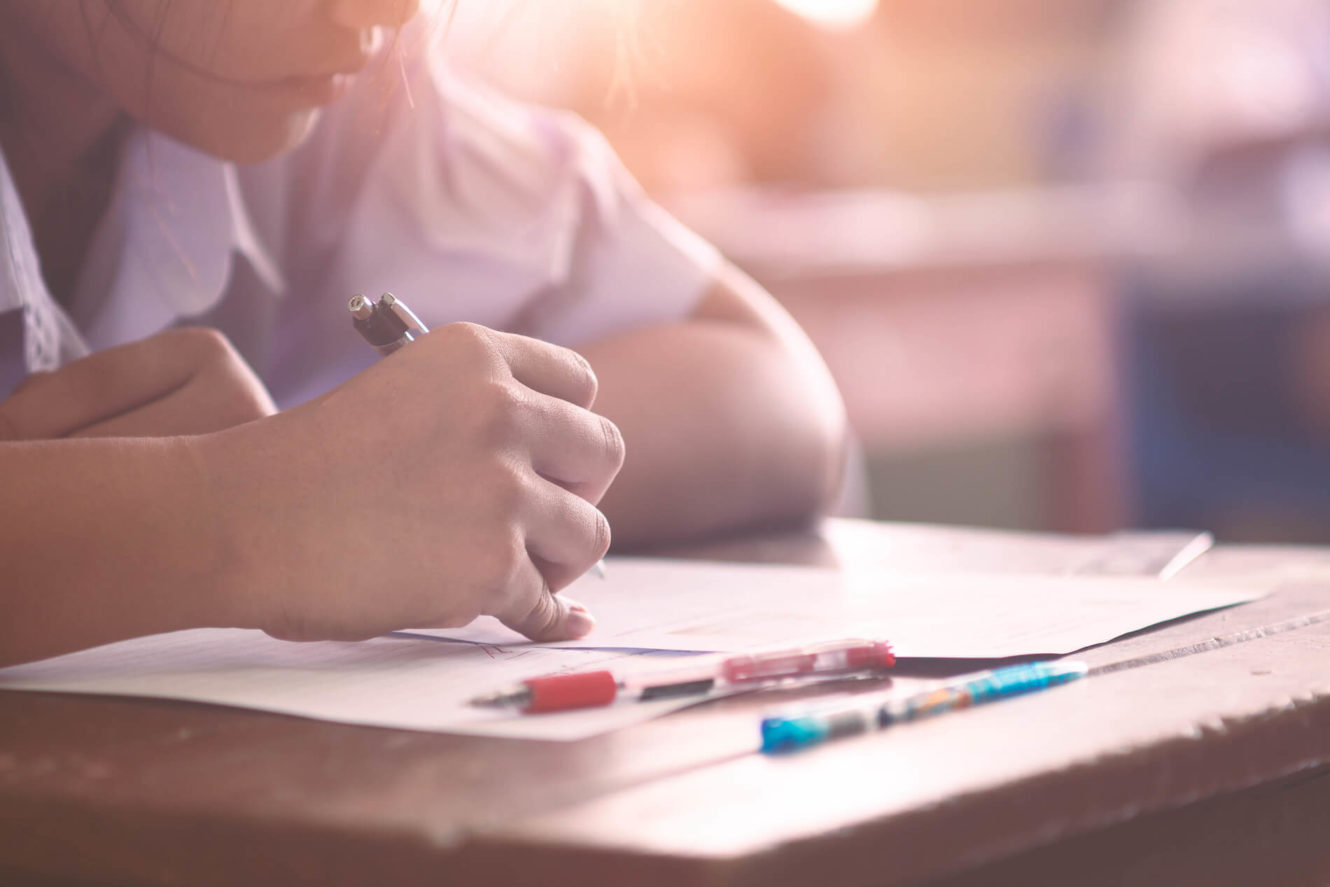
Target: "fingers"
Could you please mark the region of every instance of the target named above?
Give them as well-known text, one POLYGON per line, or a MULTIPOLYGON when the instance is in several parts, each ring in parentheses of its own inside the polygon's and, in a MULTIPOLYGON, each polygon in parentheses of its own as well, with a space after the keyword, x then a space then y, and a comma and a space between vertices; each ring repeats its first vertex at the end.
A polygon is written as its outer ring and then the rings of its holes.
POLYGON ((514 592, 493 615, 510 628, 537 642, 551 642, 576 639, 588 634, 596 623, 581 604, 558 597, 551 592, 542 575, 529 559, 524 559, 512 586, 514 592))
POLYGON ((569 349, 531 338, 512 334, 496 334, 495 343, 517 381, 540 393, 566 401, 588 410, 594 402, 597 391, 597 380, 589 363, 577 353, 569 349))
POLYGON ((598 503, 622 467, 625 456, 624 439, 615 424, 603 417, 556 398, 535 394, 530 399, 534 415, 528 431, 529 438, 527 442, 533 467, 537 473, 592 503, 598 503))
POLYGON ((183 384, 159 399, 113 417, 81 428, 71 433, 70 437, 117 437, 199 435, 234 427, 272 414, 276 409, 262 385, 255 380, 237 377, 236 369, 246 372, 245 367, 217 365, 205 368, 193 375, 183 384))
POLYGON ((533 482, 543 487, 534 498, 533 510, 527 517, 526 547, 545 579, 547 587, 557 592, 588 571, 609 549, 611 538, 610 526, 604 515, 586 500, 547 481, 537 479, 533 482))
POLYGON ((457 365, 446 364, 454 378, 484 378, 499 384, 475 388, 468 416, 492 416, 487 434, 495 446, 523 445, 536 471, 593 502, 599 501, 623 464, 624 448, 622 436, 611 422, 590 412, 597 390, 597 380, 588 362, 574 351, 523 336, 501 333, 474 324, 456 323, 442 327, 424 337, 432 346, 407 358, 443 356, 460 361, 457 365))
POLYGON ((0 406, 0 426, 21 439, 44 439, 62 437, 131 412, 163 398, 187 384, 202 367, 239 361, 222 335, 213 331, 201 329, 173 330, 139 342, 104 350, 55 371, 34 376, 0 406))
POLYGON ((533 478, 530 500, 534 505, 526 518, 525 552, 519 555, 503 594, 492 601, 490 612, 511 628, 536 641, 559 641, 585 636, 594 626, 594 618, 579 604, 561 598, 554 593, 584 573, 609 549, 610 533, 608 522, 596 508, 581 498, 541 478, 533 478))
POLYGON ((106 350, 74 362, 59 370, 34 377, 0 406, 8 425, 16 436, 26 439, 42 439, 63 437, 80 428, 109 418, 143 405, 164 395, 187 380, 192 369, 183 351, 149 340, 106 350))

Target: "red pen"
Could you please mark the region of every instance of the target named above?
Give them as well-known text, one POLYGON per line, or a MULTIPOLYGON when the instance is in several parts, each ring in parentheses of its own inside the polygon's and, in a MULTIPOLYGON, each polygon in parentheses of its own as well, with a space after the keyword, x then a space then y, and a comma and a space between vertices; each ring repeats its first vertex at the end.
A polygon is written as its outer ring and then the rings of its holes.
POLYGON ((531 678, 505 690, 472 699, 472 705, 518 709, 525 713, 546 713, 607 705, 621 698, 639 701, 704 694, 719 686, 753 684, 790 679, 811 678, 867 672, 890 668, 896 662, 890 645, 881 641, 852 640, 799 649, 734 656, 721 661, 715 668, 703 673, 697 670, 643 676, 634 680, 622 679, 606 670, 531 678))

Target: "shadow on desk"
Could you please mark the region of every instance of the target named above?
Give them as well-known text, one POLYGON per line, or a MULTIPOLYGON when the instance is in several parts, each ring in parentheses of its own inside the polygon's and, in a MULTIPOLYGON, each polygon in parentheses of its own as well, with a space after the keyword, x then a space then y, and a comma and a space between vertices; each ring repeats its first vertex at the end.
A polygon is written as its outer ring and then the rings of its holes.
POLYGON ((926 887, 977 887, 1065 885, 1080 887, 1122 887, 1129 884, 1210 887, 1262 885, 1266 887, 1323 887, 1330 882, 1330 766, 1256 788, 1163 813, 1148 814, 1095 833, 1022 853, 977 871, 926 883, 926 887))

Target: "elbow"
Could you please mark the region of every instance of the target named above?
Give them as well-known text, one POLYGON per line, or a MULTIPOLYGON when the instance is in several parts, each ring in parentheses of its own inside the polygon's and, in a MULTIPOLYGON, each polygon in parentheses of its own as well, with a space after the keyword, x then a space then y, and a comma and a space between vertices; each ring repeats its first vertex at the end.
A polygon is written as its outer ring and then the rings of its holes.
POLYGON ((804 518, 811 522, 828 516, 841 501, 846 481, 850 452, 850 435, 844 407, 838 392, 832 387, 830 396, 824 396, 810 441, 810 489, 804 518))
POLYGON ((778 470, 784 482, 773 485, 785 489, 779 510, 781 524, 809 526, 830 515, 841 502, 851 450, 851 439, 843 403, 836 388, 828 379, 791 424, 788 433, 788 461, 778 470))

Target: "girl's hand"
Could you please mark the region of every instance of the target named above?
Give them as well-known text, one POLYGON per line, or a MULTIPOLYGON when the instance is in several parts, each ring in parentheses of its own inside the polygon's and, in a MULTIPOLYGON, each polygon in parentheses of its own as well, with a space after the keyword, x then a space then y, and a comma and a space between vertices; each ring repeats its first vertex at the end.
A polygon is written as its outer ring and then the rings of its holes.
POLYGON ((31 375, 10 398, 0 403, 0 440, 32 440, 68 437, 160 437, 217 431, 273 414, 276 410, 270 397, 253 372, 221 334, 201 327, 167 331, 142 341, 102 351, 52 372, 31 375))
POLYGON ((553 595, 602 557, 610 542, 609 525, 595 506, 623 464, 623 442, 615 425, 590 411, 598 385, 588 363, 574 352, 536 340, 456 323, 436 330, 314 401, 265 420, 191 441, 236 571, 226 586, 240 591, 229 624, 254 625, 277 637, 302 640, 367 638, 405 627, 459 627, 486 613, 535 640, 550 641, 582 636, 595 624, 585 610, 553 595))

